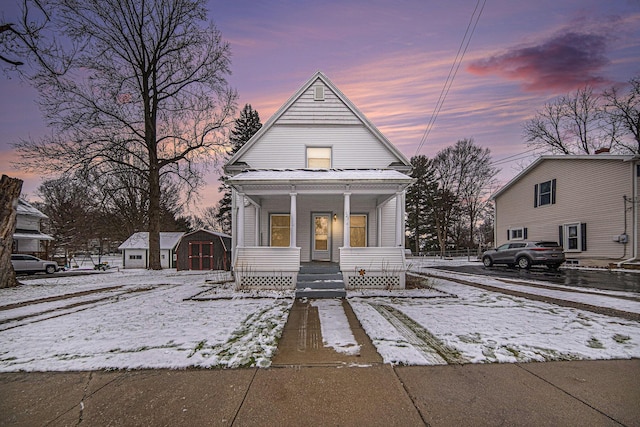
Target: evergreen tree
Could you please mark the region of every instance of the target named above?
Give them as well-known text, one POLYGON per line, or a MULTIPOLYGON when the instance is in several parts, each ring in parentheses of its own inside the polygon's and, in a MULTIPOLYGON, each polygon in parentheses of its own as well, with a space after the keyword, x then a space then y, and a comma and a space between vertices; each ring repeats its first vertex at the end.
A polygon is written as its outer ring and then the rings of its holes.
POLYGON ((434 197, 437 191, 437 185, 434 172, 433 163, 425 155, 419 155, 411 158, 411 163, 413 167, 411 176, 417 180, 413 185, 408 188, 406 195, 407 229, 408 228, 409 246, 414 253, 432 249, 435 238, 436 241, 435 246, 437 246, 437 239, 435 229, 433 225, 433 203, 434 197))
MULTIPOLYGON (((233 156, 262 126, 258 112, 252 108, 250 104, 246 104, 239 116, 235 121, 235 125, 230 136, 231 149, 228 154, 227 160, 233 156)), ((223 232, 231 234, 231 215, 232 201, 231 190, 226 183, 228 176, 222 174, 219 179, 221 183, 219 190, 224 196, 218 201, 216 218, 223 232)))

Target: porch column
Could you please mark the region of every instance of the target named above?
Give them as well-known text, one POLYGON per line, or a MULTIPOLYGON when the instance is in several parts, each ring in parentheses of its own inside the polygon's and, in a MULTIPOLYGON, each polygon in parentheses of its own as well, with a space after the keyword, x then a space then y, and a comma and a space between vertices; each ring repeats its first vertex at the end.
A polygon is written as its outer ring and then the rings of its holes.
POLYGON ((396 192, 396 223, 395 242, 395 246, 402 246, 403 242, 402 235, 404 220, 403 213, 402 192, 396 192))
POLYGON ((244 193, 238 193, 239 201, 237 219, 237 247, 244 247, 244 226, 245 214, 244 210, 245 206, 244 199, 244 193))
POLYGON ((344 193, 344 219, 343 224, 344 222, 343 237, 343 247, 348 248, 350 247, 350 197, 351 193, 344 193))
POLYGON ((377 245, 378 247, 382 247, 382 208, 381 206, 377 206, 376 211, 376 227, 377 245))
POLYGON ((297 202, 296 198, 298 193, 290 193, 290 247, 296 247, 296 222, 297 217, 296 212, 297 202))
POLYGON ((260 226, 259 228, 260 220, 259 222, 260 217, 260 213, 261 211, 259 206, 255 205, 254 207, 255 211, 255 232, 254 245, 256 246, 260 246, 260 226))

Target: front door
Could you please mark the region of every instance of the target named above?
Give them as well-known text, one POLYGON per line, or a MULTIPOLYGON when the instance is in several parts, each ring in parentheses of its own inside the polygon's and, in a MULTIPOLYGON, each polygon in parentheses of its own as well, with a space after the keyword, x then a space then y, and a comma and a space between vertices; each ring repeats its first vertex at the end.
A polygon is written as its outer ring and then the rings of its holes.
POLYGON ((331 261, 331 256, 330 252, 331 244, 331 215, 327 213, 314 213, 312 216, 312 229, 313 233, 312 246, 312 261, 331 261))

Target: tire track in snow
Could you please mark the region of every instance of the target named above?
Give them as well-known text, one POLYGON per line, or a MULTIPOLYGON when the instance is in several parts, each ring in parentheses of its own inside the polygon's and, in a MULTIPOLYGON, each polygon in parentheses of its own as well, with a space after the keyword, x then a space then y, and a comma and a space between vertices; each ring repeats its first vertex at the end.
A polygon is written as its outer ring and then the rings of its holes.
POLYGON ((405 314, 391 306, 383 304, 377 304, 369 303, 372 307, 382 315, 404 338, 430 362, 438 364, 459 364, 470 363, 456 350, 449 347, 433 335, 426 329, 405 314))

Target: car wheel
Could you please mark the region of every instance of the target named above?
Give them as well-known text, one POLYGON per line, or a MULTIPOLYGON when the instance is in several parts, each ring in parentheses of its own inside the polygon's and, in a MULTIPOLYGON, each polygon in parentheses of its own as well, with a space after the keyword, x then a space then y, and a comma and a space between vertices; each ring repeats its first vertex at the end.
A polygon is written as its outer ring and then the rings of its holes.
POLYGON ((489 256, 484 256, 482 260, 484 266, 487 267, 487 268, 492 266, 494 264, 489 256))
POLYGON ((47 265, 45 271, 47 274, 51 274, 55 273, 56 269, 56 267, 52 265, 47 265))
POLYGON ((531 263, 529 259, 527 257, 523 256, 517 260, 517 266, 522 269, 529 269, 531 265, 531 263))

